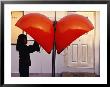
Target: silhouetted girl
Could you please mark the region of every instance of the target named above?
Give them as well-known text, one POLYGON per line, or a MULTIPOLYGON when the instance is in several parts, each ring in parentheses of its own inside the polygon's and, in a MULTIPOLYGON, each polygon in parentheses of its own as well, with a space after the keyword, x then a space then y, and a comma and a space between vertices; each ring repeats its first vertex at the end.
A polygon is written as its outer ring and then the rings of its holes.
POLYGON ((16 50, 19 51, 19 69, 20 77, 29 77, 29 66, 31 66, 30 53, 33 53, 35 51, 40 51, 39 44, 38 43, 34 41, 34 44, 32 45, 27 46, 26 43, 27 45, 27 39, 26 35, 22 34, 21 33, 18 37, 17 41, 16 50))

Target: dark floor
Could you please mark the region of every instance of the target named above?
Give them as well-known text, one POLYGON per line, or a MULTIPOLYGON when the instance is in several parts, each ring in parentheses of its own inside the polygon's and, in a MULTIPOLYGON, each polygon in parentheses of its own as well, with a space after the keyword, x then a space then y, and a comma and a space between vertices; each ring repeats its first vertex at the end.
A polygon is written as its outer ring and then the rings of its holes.
POLYGON ((99 75, 97 75, 94 73, 82 72, 84 73, 80 72, 73 72, 75 73, 71 72, 63 72, 62 75, 62 77, 99 77, 99 75))
MULTIPOLYGON (((31 73, 30 72, 29 77, 51 77, 52 76, 51 73, 31 73)), ((19 73, 11 73, 11 76, 14 77, 19 77, 19 73)), ((55 76, 58 77, 62 76, 61 75, 57 73, 55 76)))
MULTIPOLYGON (((94 74, 96 73, 92 73, 82 72, 84 73, 74 72, 75 73, 71 72, 64 72, 62 73, 56 73, 55 77, 99 77, 99 75, 94 74)), ((30 72, 29 77, 52 77, 51 73, 31 73, 30 72)), ((11 73, 11 76, 14 77, 19 77, 19 73, 11 73)))

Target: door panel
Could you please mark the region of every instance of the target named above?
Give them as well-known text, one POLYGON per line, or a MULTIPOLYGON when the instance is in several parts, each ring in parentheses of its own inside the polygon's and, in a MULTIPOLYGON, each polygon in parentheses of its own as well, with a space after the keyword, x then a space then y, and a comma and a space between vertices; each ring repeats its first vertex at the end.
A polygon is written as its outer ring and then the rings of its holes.
POLYGON ((78 45, 74 44, 72 46, 72 56, 71 54, 72 58, 72 62, 78 62, 78 45), (74 49, 73 50, 73 48, 74 48, 74 49), (74 55, 74 56, 73 57, 73 55, 74 55))

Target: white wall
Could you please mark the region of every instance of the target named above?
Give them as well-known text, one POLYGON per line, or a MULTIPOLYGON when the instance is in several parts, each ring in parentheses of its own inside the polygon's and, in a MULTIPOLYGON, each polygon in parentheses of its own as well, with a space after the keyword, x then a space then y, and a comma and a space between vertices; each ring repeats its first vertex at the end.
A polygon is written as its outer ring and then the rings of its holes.
MULTIPOLYGON (((30 73, 51 73, 52 69, 52 54, 48 54, 43 50, 41 48, 41 52, 40 53, 38 52, 31 53, 30 56, 31 60, 30 73)), ((19 73, 19 54, 16 50, 16 45, 11 45, 11 72, 14 73, 19 73)), ((59 73, 65 70, 63 70, 64 68, 64 57, 61 55, 56 55, 56 73, 59 73)))
MULTIPOLYGON (((52 69, 52 54, 48 54, 43 50, 41 50, 41 53, 37 52, 31 53, 30 56, 31 60, 30 73, 51 73, 52 69)), ((93 72, 93 70, 88 68, 88 69, 81 68, 67 67, 64 61, 64 57, 62 52, 61 54, 56 54, 56 73, 67 72, 93 72)), ((12 52, 11 57, 11 68, 12 66, 11 71, 13 73, 19 73, 19 55, 17 51, 16 50, 16 45, 11 45, 11 54, 12 52)))
MULTIPOLYGON (((51 73, 51 64, 52 66, 51 61, 51 54, 47 54, 46 51, 45 53, 43 49, 41 53, 37 52, 31 53, 30 56, 31 60, 30 73, 51 73)), ((18 73, 19 71, 18 72, 19 68, 19 54, 16 50, 16 45, 11 45, 11 65, 12 63, 11 68, 12 66, 11 72, 14 73, 18 73)))

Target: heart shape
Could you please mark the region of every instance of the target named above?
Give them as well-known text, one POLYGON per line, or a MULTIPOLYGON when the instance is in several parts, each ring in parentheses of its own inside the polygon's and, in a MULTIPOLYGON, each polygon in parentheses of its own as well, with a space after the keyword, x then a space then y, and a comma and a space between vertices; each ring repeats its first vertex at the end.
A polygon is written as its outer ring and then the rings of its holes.
POLYGON ((27 33, 44 48, 45 51, 50 54, 51 52, 51 50, 53 47, 54 34, 53 23, 50 19, 47 19, 49 18, 45 16, 38 13, 33 13, 25 15, 19 19, 15 25, 26 32, 27 33))
POLYGON ((56 27, 56 34, 55 32, 56 36, 55 34, 56 38, 55 36, 56 40, 56 47, 58 55, 60 53, 69 45, 75 40, 85 33, 86 33, 93 29, 94 28, 92 24, 87 17, 85 17, 81 15, 75 14, 71 14, 73 15, 69 15, 62 18, 62 19, 57 22, 56 27))
MULTIPOLYGON (((24 16, 20 18, 16 24, 16 26, 17 26, 26 32, 42 46, 46 52, 50 54, 53 47, 54 37, 54 29, 53 22, 45 16, 41 14, 37 13, 29 13, 31 14, 24 15, 24 16)), ((88 19, 88 18, 85 17, 77 14, 73 14, 75 15, 69 15, 62 18, 62 19, 57 22, 56 27, 55 37, 57 53, 59 54, 60 53, 69 45, 76 39, 85 33, 88 32, 94 28, 92 24, 88 19)))

